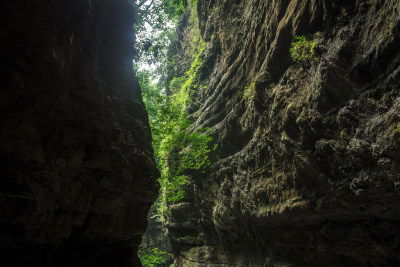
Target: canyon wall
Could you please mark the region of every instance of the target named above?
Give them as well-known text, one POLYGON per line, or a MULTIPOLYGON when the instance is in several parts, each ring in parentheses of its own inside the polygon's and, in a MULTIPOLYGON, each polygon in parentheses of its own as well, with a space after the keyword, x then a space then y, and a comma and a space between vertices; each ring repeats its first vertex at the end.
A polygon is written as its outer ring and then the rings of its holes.
POLYGON ((293 0, 268 1, 264 0, 198 0, 199 23, 202 36, 208 44, 202 55, 204 62, 198 73, 189 111, 196 127, 211 126, 218 149, 210 155, 213 165, 205 172, 191 173, 191 181, 184 200, 170 205, 168 229, 177 266, 399 266, 400 259, 400 2, 396 0, 357 1, 293 0), (303 36, 315 45, 311 58, 296 63, 291 59, 290 48, 296 36, 303 36))
POLYGON ((156 179, 159 175, 154 162, 148 118, 141 99, 141 91, 132 69, 134 35, 132 26, 134 22, 134 11, 126 0, 59 0, 55 1, 37 0, 33 1, 17 0, 2 2, 0 12, 1 57, 0 138, 0 246, 0 266, 141 266, 135 251, 147 226, 146 215, 158 192, 156 179))

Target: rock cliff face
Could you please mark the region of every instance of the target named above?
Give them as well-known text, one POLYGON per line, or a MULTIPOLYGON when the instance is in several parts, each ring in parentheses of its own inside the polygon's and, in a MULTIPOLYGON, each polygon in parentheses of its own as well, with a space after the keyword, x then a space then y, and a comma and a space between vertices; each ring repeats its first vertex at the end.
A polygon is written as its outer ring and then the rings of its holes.
POLYGON ((198 8, 201 32, 209 46, 203 53, 204 63, 198 74, 197 89, 189 109, 196 125, 212 127, 219 149, 211 156, 214 164, 206 173, 193 174, 187 197, 179 203, 170 206, 169 230, 177 266, 399 266, 400 259, 400 4, 398 0, 357 1, 289 0, 275 1, 253 0, 198 0, 198 8), (294 37, 302 35, 315 42, 315 59, 300 63, 293 63, 289 51, 294 37))
POLYGON ((146 218, 150 206, 155 199, 158 189, 155 179, 158 175, 152 154, 151 139, 147 115, 142 103, 140 88, 132 70, 133 45, 134 39, 132 28, 134 16, 131 6, 124 0, 85 0, 29 1, 18 0, 2 2, 0 11, 1 25, 1 50, 0 145, 0 244, 1 266, 139 266, 136 250, 147 225, 146 218))
MULTIPOLYGON (((139 251, 143 251, 149 253, 153 249, 157 249, 162 252, 171 253, 171 247, 169 241, 168 236, 165 232, 166 229, 162 222, 158 221, 151 217, 152 211, 150 211, 148 218, 148 226, 145 233, 142 238, 142 241, 139 247, 139 251)), ((168 267, 174 263, 171 255, 166 263, 160 264, 156 267, 168 267)))

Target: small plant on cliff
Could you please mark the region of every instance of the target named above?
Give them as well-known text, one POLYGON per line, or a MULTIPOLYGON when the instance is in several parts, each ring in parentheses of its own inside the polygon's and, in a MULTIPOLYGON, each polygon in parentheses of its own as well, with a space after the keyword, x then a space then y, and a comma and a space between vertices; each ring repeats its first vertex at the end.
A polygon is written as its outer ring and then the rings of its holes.
POLYGON ((316 57, 314 49, 317 43, 315 39, 311 40, 307 40, 304 36, 295 36, 290 49, 289 51, 294 62, 305 62, 318 61, 318 58, 316 57))
POLYGON ((242 93, 242 97, 245 101, 246 100, 254 98, 255 92, 255 83, 250 83, 252 84, 247 84, 244 88, 242 93))
POLYGON ((169 253, 162 251, 157 248, 153 248, 153 249, 145 251, 141 250, 138 251, 138 255, 140 259, 143 266, 144 267, 149 267, 164 266, 164 264, 168 262, 172 257, 173 256, 169 253))

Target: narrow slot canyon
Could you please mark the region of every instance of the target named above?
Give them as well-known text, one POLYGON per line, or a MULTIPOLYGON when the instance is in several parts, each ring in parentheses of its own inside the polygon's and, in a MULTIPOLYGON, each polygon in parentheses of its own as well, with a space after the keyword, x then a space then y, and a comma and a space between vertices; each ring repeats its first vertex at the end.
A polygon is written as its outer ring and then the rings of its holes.
POLYGON ((56 0, 16 0, 4 2, 0 11, 1 33, 0 176, 0 267, 137 267, 225 267, 400 266, 400 0, 56 0))

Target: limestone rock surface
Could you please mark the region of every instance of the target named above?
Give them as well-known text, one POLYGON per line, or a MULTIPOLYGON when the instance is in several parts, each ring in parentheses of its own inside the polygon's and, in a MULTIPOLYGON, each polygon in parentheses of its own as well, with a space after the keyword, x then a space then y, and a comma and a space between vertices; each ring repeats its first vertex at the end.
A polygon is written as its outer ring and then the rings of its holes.
POLYGON ((34 1, 16 0, 2 2, 0 10, 0 48, 1 52, 0 75, 0 246, 0 266, 140 266, 136 251, 147 224, 146 217, 151 204, 156 198, 158 187, 156 180, 158 176, 154 161, 147 115, 142 102, 140 88, 132 69, 134 35, 133 31, 134 13, 126 0, 80 0, 34 1))
POLYGON ((211 156, 213 164, 205 173, 193 173, 187 196, 183 201, 170 206, 169 231, 177 266, 400 266, 400 5, 398 0, 357 1, 263 0, 198 0, 200 27, 203 37, 209 44, 203 53, 204 63, 197 77, 197 90, 189 108, 197 126, 211 127, 219 147, 211 156), (315 43, 313 59, 294 63, 289 52, 295 36, 304 36, 315 43))

